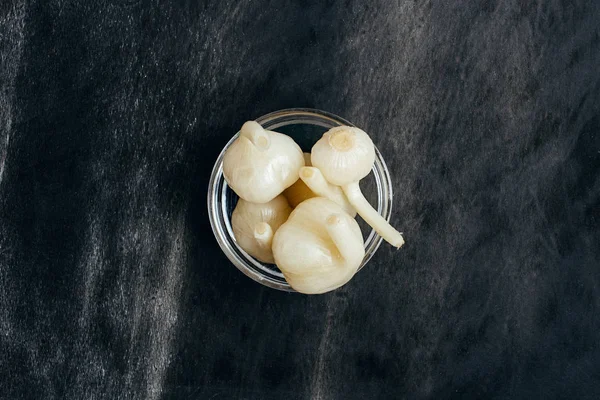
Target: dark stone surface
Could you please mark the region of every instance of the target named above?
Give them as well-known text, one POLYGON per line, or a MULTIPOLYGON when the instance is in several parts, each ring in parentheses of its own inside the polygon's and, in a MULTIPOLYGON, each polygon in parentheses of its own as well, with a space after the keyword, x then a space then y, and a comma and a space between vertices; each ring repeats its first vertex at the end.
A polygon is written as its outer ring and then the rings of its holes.
POLYGON ((197 398, 201 399, 600 398, 600 2, 590 1, 358 2, 234 1, 2 1, 0 9, 0 395, 4 399, 117 399, 197 398), (256 284, 227 262, 212 235, 207 216, 205 197, 210 170, 222 146, 245 120, 287 107, 314 107, 341 115, 371 133, 393 173, 395 192, 393 224, 405 232, 408 245, 398 252, 383 245, 370 264, 340 291, 313 297, 277 292, 256 284))

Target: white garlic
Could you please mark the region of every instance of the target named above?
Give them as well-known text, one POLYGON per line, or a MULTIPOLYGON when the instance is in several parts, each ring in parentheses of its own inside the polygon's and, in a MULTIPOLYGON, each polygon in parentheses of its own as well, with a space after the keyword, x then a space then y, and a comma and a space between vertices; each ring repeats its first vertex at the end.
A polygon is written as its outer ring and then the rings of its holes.
POLYGON ((266 203, 273 199, 298 180, 299 169, 304 165, 304 157, 301 149, 290 137, 276 132, 265 130, 256 121, 248 121, 241 128, 240 135, 226 151, 223 161, 223 175, 228 184, 237 195, 244 200, 256 203, 266 203))
MULTIPOLYGON (((293 185, 284 190, 283 194, 286 198, 293 209, 299 204, 304 201, 310 198, 317 196, 305 183, 302 179, 298 179, 293 185)), ((310 166, 311 162, 310 160, 311 156, 310 153, 303 153, 304 158, 305 162, 305 166, 310 166)))
POLYGON ((290 215, 287 221, 279 227, 273 238, 272 247, 275 262, 292 288, 299 292, 307 294, 315 294, 328 292, 345 284, 354 276, 364 257, 365 253, 362 234, 356 221, 337 204, 331 200, 321 197, 316 197, 307 200, 298 205, 290 215))
POLYGON ((271 246, 273 235, 288 218, 292 210, 284 196, 281 195, 266 203, 251 203, 240 198, 232 214, 231 222, 235 238, 240 247, 253 257, 265 263, 274 263, 273 255, 271 246))
POLYGON ((368 202, 364 197, 359 186, 359 180, 368 175, 372 168, 375 158, 375 151, 373 143, 369 136, 363 131, 355 127, 341 126, 329 130, 323 136, 313 147, 311 153, 311 159, 313 166, 319 168, 323 175, 330 183, 341 186, 347 198, 357 212, 383 239, 399 249, 404 243, 403 235, 392 227, 368 202))
POLYGON ((327 181, 319 169, 315 167, 305 167, 300 168, 300 178, 310 190, 320 197, 325 197, 341 206, 350 216, 355 217, 357 212, 349 202, 341 187, 332 184, 327 181))

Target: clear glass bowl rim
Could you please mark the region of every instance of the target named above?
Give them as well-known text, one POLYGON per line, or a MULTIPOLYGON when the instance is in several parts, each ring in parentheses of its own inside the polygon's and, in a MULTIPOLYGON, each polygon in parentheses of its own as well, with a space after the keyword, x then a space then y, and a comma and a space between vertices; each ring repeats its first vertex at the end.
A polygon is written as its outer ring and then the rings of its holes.
MULTIPOLYGON (((207 196, 207 202, 209 218, 213 233, 220 247, 228 259, 243 273, 255 281, 267 287, 288 292, 295 292, 285 280, 280 272, 274 271, 250 256, 238 246, 233 234, 225 205, 228 186, 223 177, 223 158, 226 151, 239 135, 239 130, 229 141, 218 156, 211 174, 207 196)), ((256 119, 265 129, 274 130, 282 126, 302 124, 316 125, 329 129, 338 125, 356 126, 350 122, 334 114, 321 110, 306 108, 291 108, 271 112, 256 119)), ((377 210, 388 222, 391 216, 393 194, 390 174, 381 154, 375 145, 375 161, 372 171, 375 179, 377 191, 377 210)), ((382 243, 382 238, 372 229, 365 241, 365 256, 358 270, 362 269, 369 261, 382 243)))

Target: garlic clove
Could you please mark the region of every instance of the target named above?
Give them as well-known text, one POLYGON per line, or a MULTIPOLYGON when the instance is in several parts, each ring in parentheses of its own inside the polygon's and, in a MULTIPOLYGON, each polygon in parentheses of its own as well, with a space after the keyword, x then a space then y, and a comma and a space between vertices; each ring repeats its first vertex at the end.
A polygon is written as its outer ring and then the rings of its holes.
POLYGON ((335 185, 340 186, 351 182, 358 181, 369 174, 374 163, 375 157, 374 145, 371 139, 365 132, 358 128, 345 126, 340 126, 331 129, 325 133, 322 137, 313 147, 311 151, 311 157, 312 165, 320 169, 326 180, 335 185))
MULTIPOLYGON (((298 179, 294 184, 286 189, 283 193, 292 208, 295 208, 297 205, 306 200, 317 196, 305 183, 302 179, 298 179)), ((310 153, 304 153, 305 165, 311 166, 310 156, 311 157, 310 153)))
POLYGON ((231 223, 236 241, 249 255, 260 261, 273 264, 274 260, 271 246, 273 235, 288 218, 292 210, 284 196, 281 195, 266 203, 254 203, 248 202, 240 198, 231 216, 231 223))
POLYGON ((353 217, 356 217, 356 211, 352 205, 349 202, 341 187, 332 184, 327 181, 319 169, 315 167, 305 167, 300 168, 300 178, 312 192, 321 197, 324 197, 329 199, 340 205, 345 211, 353 217))
POLYGON ((242 126, 239 136, 226 151, 223 161, 223 175, 228 184, 237 195, 244 200, 256 203, 266 203, 273 199, 298 180, 298 171, 304 164, 304 157, 301 149, 291 138, 283 134, 263 129, 256 121, 248 121, 242 126))
POLYGON ((354 276, 364 257, 365 253, 362 234, 356 221, 336 203, 320 196, 307 200, 298 205, 287 220, 275 233, 272 244, 273 254, 276 264, 282 272, 292 288, 301 293, 310 294, 324 293, 335 289, 346 283, 354 276))
POLYGON ((368 203, 361 191, 358 182, 370 172, 373 166, 375 158, 375 150, 372 140, 364 131, 354 127, 340 126, 329 130, 312 148, 311 159, 313 166, 318 168, 329 183, 341 186, 348 201, 361 217, 387 242, 398 248, 405 244, 402 234, 395 229, 368 203))

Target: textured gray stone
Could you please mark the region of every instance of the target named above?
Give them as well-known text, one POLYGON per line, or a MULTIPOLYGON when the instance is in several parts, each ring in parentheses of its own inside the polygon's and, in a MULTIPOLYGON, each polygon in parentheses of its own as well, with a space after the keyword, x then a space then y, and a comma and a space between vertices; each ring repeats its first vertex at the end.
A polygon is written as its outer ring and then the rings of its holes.
POLYGON ((358 2, 236 1, 7 1, 0 8, 0 399, 118 399, 198 398, 203 399, 600 398, 600 326, 600 3, 593 1, 358 2), (346 286, 328 295, 310 297, 268 290, 247 278, 230 264, 215 243, 208 221, 205 198, 210 170, 221 148, 244 121, 287 107, 313 107, 342 115, 370 133, 389 164, 395 188, 393 225, 405 232, 407 243, 399 252, 383 245, 369 265, 346 286))

